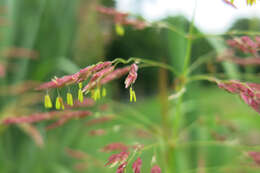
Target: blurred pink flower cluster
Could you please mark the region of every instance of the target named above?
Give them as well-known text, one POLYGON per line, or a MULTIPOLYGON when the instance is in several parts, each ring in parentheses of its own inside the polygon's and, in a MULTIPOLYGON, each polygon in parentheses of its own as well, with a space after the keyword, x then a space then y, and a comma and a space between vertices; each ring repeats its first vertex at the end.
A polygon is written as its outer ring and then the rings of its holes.
POLYGON ((109 8, 102 6, 98 6, 97 9, 97 11, 103 14, 111 16, 114 18, 114 22, 117 24, 124 25, 130 25, 134 27, 136 29, 143 29, 149 25, 145 22, 137 19, 130 19, 128 18, 129 14, 127 13, 120 12, 113 8, 109 8))
POLYGON ((260 113, 260 84, 250 83, 243 83, 238 81, 232 80, 231 81, 223 82, 218 82, 218 85, 219 87, 224 89, 231 93, 236 94, 238 94, 242 100, 252 108, 259 113, 260 113))
MULTIPOLYGON (((129 157, 130 153, 129 151, 129 147, 122 143, 113 143, 106 145, 102 150, 102 151, 109 152, 116 151, 120 151, 120 153, 114 154, 113 154, 109 157, 108 162, 104 165, 106 166, 110 165, 110 167, 115 167, 113 166, 119 165, 117 169, 116 173, 124 173, 125 169, 130 161, 129 157)), ((134 173, 141 173, 142 160, 139 156, 133 163, 132 165, 132 169, 134 173)), ((151 170, 151 173, 161 173, 161 170, 159 166, 158 165, 154 165, 151 170)), ((138 150, 140 150, 142 149, 142 145, 138 144, 137 146, 133 146, 131 147, 135 150, 134 153, 138 150)))
POLYGON ((257 55, 258 50, 260 50, 260 36, 256 36, 253 41, 250 37, 246 36, 241 36, 243 37, 238 37, 233 39, 227 40, 227 44, 232 47, 242 51, 242 52, 246 53, 250 53, 254 55, 257 55))
POLYGON ((75 118, 82 118, 88 116, 92 114, 92 112, 88 111, 77 111, 67 110, 62 112, 58 111, 54 111, 43 113, 35 113, 28 116, 10 117, 8 117, 3 120, 2 119, 2 124, 8 125, 11 124, 33 123, 34 123, 42 121, 54 119, 58 119, 57 122, 54 123, 46 127, 48 129, 54 128, 64 124, 65 123, 69 120, 75 118))

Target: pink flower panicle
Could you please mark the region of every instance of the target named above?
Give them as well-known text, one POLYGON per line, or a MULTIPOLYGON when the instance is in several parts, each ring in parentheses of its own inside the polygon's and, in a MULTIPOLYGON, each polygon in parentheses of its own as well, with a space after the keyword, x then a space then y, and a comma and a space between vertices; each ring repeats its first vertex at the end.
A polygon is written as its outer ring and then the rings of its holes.
POLYGON ((260 165, 260 152, 250 151, 252 152, 248 152, 248 155, 254 160, 257 165, 260 165))
POLYGON ((94 129, 96 130, 91 130, 89 133, 89 135, 94 136, 101 136, 106 134, 108 132, 106 130, 102 129, 94 129))
POLYGON ((82 108, 91 107, 95 105, 95 101, 91 98, 87 98, 82 101, 84 102, 81 102, 77 100, 74 102, 73 106, 71 106, 67 104, 64 106, 67 108, 82 108))
POLYGON ((3 120, 2 123, 6 125, 13 124, 28 123, 32 123, 39 122, 44 120, 48 120, 53 118, 53 115, 60 112, 54 111, 53 112, 43 113, 35 113, 28 116, 11 117, 9 117, 3 120))
POLYGON ((126 152, 124 151, 117 154, 114 154, 109 157, 108 162, 104 165, 106 166, 110 165, 110 167, 112 167, 119 163, 120 164, 124 163, 128 158, 129 154, 129 152, 126 152))
POLYGON ((250 37, 246 36, 241 36, 243 37, 239 37, 231 40, 227 40, 227 44, 232 47, 242 51, 242 52, 246 53, 250 53, 254 55, 257 55, 257 53, 260 48, 260 41, 259 36, 255 37, 255 41, 253 41, 250 37))
POLYGON ((60 78, 54 78, 52 81, 41 84, 40 86, 35 89, 38 90, 46 90, 54 88, 59 88, 64 86, 67 85, 78 83, 88 79, 88 78, 92 73, 96 73, 98 71, 111 65, 113 63, 109 61, 106 62, 98 63, 98 64, 90 66, 87 67, 74 74, 65 76, 60 78))
POLYGON ((59 120, 46 127, 46 130, 48 130, 59 127, 60 126, 61 126, 71 119, 76 118, 83 118, 92 114, 90 111, 74 111, 63 115, 59 120))
POLYGON ((71 157, 77 159, 82 160, 88 157, 89 156, 85 153, 81 151, 68 148, 65 148, 66 153, 71 157))
POLYGON ((117 142, 119 143, 112 143, 107 145, 100 150, 103 152, 109 152, 116 151, 127 152, 128 150, 128 146, 124 145, 126 144, 121 143, 117 142))
POLYGON ((114 18, 114 22, 117 24, 124 25, 128 25, 132 26, 136 29, 141 29, 139 30, 146 28, 148 25, 149 24, 144 21, 143 21, 136 19, 129 19, 129 14, 127 13, 120 12, 116 10, 113 8, 109 8, 102 6, 98 6, 97 9, 97 11, 101 13, 106 15, 111 16, 114 18))
POLYGON ((114 119, 114 117, 112 116, 106 116, 98 118, 97 118, 90 120, 87 122, 86 123, 87 126, 90 126, 102 123, 108 122, 114 119))
POLYGON ((92 75, 92 78, 91 78, 89 83, 84 87, 82 91, 85 92, 91 89, 92 88, 94 88, 91 86, 96 86, 98 85, 100 80, 103 78, 105 78, 103 77, 110 74, 108 73, 110 73, 114 70, 114 66, 105 68, 102 70, 92 75))
POLYGON ((132 64, 128 75, 125 81, 125 88, 127 88, 131 85, 134 84, 137 78, 137 74, 138 66, 136 64, 132 64))
POLYGON ((231 81, 225 82, 219 82, 218 85, 219 87, 224 89, 231 93, 240 95, 240 97, 242 100, 256 111, 259 113, 260 113, 260 84, 250 83, 242 83, 238 81, 232 80, 231 81))
POLYGON ((11 47, 6 49, 3 51, 3 56, 7 58, 26 58, 35 59, 37 58, 39 54, 36 51, 25 48, 15 47, 11 47))
POLYGON ((161 173, 161 169, 158 165, 154 165, 151 170, 151 173, 161 173))
POLYGON ((0 64, 0 77, 5 77, 6 73, 6 67, 2 64, 0 64))
POLYGON ((106 75, 102 77, 99 81, 95 81, 88 84, 84 87, 82 91, 85 92, 92 89, 93 88, 97 87, 98 85, 100 86, 105 84, 113 80, 117 79, 121 77, 127 73, 129 72, 130 68, 128 65, 127 67, 121 68, 115 69, 117 70, 112 71, 106 75))
POLYGON ((140 173, 141 171, 142 160, 141 160, 139 156, 135 162, 134 162, 132 166, 133 170, 134 173, 140 173))
POLYGON ((244 66, 249 66, 247 65, 255 66, 260 65, 260 57, 244 58, 233 57, 229 57, 227 58, 218 60, 221 61, 225 60, 230 61, 234 63, 237 64, 244 66))
POLYGON ((19 124, 30 123, 34 123, 52 119, 59 118, 58 121, 48 126, 47 125, 47 129, 51 129, 52 128, 57 127, 64 124, 65 123, 69 120, 73 118, 84 118, 82 117, 88 116, 92 114, 90 111, 71 111, 67 110, 62 112, 57 111, 53 111, 45 113, 35 113, 28 116, 10 117, 7 118, 2 121, 2 123, 6 125, 13 124, 19 124))
MULTIPOLYGON (((138 68, 136 64, 133 65, 115 69, 115 68, 110 61, 105 61, 107 62, 102 62, 85 68, 76 73, 71 75, 67 75, 59 78, 56 77, 50 81, 42 84, 35 89, 38 90, 47 90, 55 88, 60 88, 69 85, 79 83, 78 95, 78 99, 82 105, 84 101, 83 94, 84 92, 88 93, 90 91, 92 97, 95 101, 100 98, 106 96, 106 90, 103 86, 101 89, 101 86, 115 79, 119 78, 124 75, 130 71, 127 81, 128 81, 129 85, 134 83, 137 77, 137 73, 136 72, 138 68), (88 82, 83 89, 82 82, 88 80, 88 82)), ((65 103, 58 93, 58 97, 56 99, 56 109, 64 109, 64 103, 65 103)), ((67 94, 67 103, 66 107, 74 107, 73 95, 69 92, 67 94)), ((47 93, 45 96, 45 108, 52 108, 53 106, 51 98, 47 93)))

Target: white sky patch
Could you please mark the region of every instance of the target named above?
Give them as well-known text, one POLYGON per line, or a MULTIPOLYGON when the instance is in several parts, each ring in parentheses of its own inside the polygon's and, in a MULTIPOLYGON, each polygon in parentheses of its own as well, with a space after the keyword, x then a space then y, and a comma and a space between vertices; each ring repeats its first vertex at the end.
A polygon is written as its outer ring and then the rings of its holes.
MULTIPOLYGON (((257 1, 256 5, 252 6, 246 6, 246 0, 235 0, 235 3, 238 8, 239 9, 235 9, 230 6, 226 4, 221 0, 197 0, 197 6, 195 22, 196 26, 203 31, 209 33, 219 33, 223 32, 229 28, 233 23, 237 19, 243 17, 256 17, 260 18, 260 0, 257 1)), ((196 0, 145 0, 141 1, 135 0, 117 0, 118 4, 117 5, 118 9, 127 12, 138 13, 148 20, 157 20, 165 17, 169 15, 177 15, 181 14, 185 16, 189 19, 191 19, 193 14, 194 9, 196 0)))

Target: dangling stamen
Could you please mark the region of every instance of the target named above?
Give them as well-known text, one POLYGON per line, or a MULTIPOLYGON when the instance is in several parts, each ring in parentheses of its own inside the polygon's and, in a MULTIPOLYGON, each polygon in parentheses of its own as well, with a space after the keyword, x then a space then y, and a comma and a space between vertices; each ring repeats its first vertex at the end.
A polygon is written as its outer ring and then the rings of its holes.
POLYGON ((73 97, 71 93, 69 91, 67 94, 67 104, 71 106, 73 106, 73 97))
POLYGON ((115 27, 116 34, 120 36, 123 36, 125 32, 124 27, 120 24, 116 24, 115 27))
POLYGON ((107 93, 106 90, 106 88, 104 86, 102 89, 102 97, 105 97, 107 93))
POLYGON ((78 100, 82 103, 84 98, 83 97, 82 87, 82 83, 80 81, 79 85, 78 96, 78 100))
POLYGON ((52 108, 53 105, 52 104, 51 98, 50 97, 48 93, 47 93, 44 98, 44 104, 45 108, 52 108))
POLYGON ((101 88, 97 88, 94 92, 94 98, 93 98, 95 101, 101 98, 100 89, 101 88))
POLYGON ((134 102, 132 101, 136 102, 136 96, 135 92, 132 88, 131 86, 130 89, 130 102, 134 102))

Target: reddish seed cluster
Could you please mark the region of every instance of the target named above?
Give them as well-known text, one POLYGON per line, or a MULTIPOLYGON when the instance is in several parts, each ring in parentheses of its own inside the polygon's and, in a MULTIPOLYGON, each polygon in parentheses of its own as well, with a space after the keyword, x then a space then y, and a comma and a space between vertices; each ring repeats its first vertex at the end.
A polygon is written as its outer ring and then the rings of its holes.
MULTIPOLYGON (((89 111, 73 111, 68 110, 61 112, 57 111, 53 111, 45 113, 36 113, 28 116, 10 117, 7 118, 2 121, 2 123, 6 125, 11 124, 30 123, 34 123, 42 121, 47 120, 58 118, 60 118, 55 125, 56 128, 58 126, 56 125, 61 125, 63 124, 70 119, 75 118, 79 118, 87 116, 93 114, 89 111)), ((50 126, 53 127, 54 127, 54 125, 50 126)))
POLYGON ((80 108, 85 107, 83 108, 90 107, 91 107, 95 105, 95 101, 91 98, 86 98, 82 101, 84 102, 81 102, 77 100, 75 100, 73 106, 67 105, 66 103, 65 107, 68 108, 80 108))
POLYGON ((256 36, 254 39, 254 42, 250 37, 246 36, 242 36, 244 37, 236 38, 231 40, 227 40, 227 44, 232 47, 242 51, 242 52, 246 53, 250 53, 254 55, 257 55, 257 53, 260 48, 260 36, 256 36))
POLYGON ((98 124, 108 122, 112 120, 113 120, 113 116, 106 116, 98 118, 97 118, 90 120, 87 122, 86 123, 87 126, 95 125, 98 124))
POLYGON ((112 167, 119 163, 120 164, 124 163, 128 158, 129 154, 129 152, 126 152, 124 151, 117 154, 114 154, 109 157, 108 162, 104 165, 106 166, 110 165, 110 167, 112 167))
POLYGON ((116 10, 113 8, 109 8, 102 6, 98 6, 97 8, 98 12, 99 12, 106 15, 112 16, 114 18, 114 22, 117 24, 124 25, 130 25, 134 27, 136 29, 143 29, 149 25, 145 22, 140 20, 134 19, 130 19, 128 18, 129 14, 127 13, 120 12, 116 10))
POLYGON ((260 65, 260 57, 245 58, 233 57, 228 57, 226 58, 218 59, 218 61, 222 61, 224 60, 229 61, 233 63, 238 64, 242 66, 253 66, 260 65))
POLYGON ((248 155, 254 160, 257 165, 260 165, 260 152, 250 151, 252 152, 248 152, 248 155))
POLYGON ((90 66, 85 67, 87 68, 82 69, 78 72, 74 74, 65 76, 60 78, 56 78, 49 82, 43 84, 36 88, 36 90, 45 90, 54 88, 58 88, 62 87, 66 85, 74 84, 75 83, 79 83, 86 80, 93 74, 94 74, 100 70, 101 70, 104 68, 111 66, 112 63, 109 61, 105 62, 99 63, 98 64, 90 66))
POLYGON ((36 59, 38 56, 38 52, 36 52, 36 51, 24 48, 13 47, 9 47, 11 48, 8 48, 4 50, 3 49, 2 55, 7 58, 25 58, 36 59))
POLYGON ((134 173, 140 173, 141 171, 142 160, 141 160, 139 156, 133 164, 132 167, 134 173))
POLYGON ((40 86, 35 89, 38 90, 46 90, 54 88, 60 88, 67 85, 78 83, 85 81, 90 77, 92 76, 89 83, 84 87, 83 92, 87 91, 91 89, 92 89, 98 85, 102 85, 107 83, 115 79, 120 77, 128 72, 130 68, 129 66, 123 68, 119 68, 115 70, 113 66, 111 66, 112 62, 108 61, 106 62, 98 63, 98 64, 90 66, 88 66, 85 68, 74 74, 65 76, 60 78, 54 78, 52 81, 41 84, 40 86))
POLYGON ((78 159, 84 159, 88 157, 89 156, 85 153, 81 151, 68 148, 65 149, 65 150, 67 154, 73 158, 78 159))
POLYGON ((248 83, 243 83, 238 81, 232 80, 231 81, 225 82, 218 82, 218 85, 219 87, 224 89, 231 93, 240 95, 240 96, 242 100, 256 111, 259 113, 260 113, 260 84, 248 83))
MULTIPOLYGON (((129 147, 125 146, 124 146, 120 143, 114 143, 109 145, 108 146, 107 144, 106 149, 109 148, 108 150, 110 151, 114 151, 115 150, 114 148, 118 149, 119 147, 121 150, 125 150, 125 151, 121 151, 120 153, 111 155, 108 160, 108 162, 105 166, 111 165, 109 166, 112 167, 113 167, 118 164, 117 172, 115 173, 124 173, 124 171, 128 163, 128 158, 130 153, 126 151, 126 150, 129 147)), ((133 163, 132 165, 132 169, 134 173, 141 173, 142 160, 139 156, 133 163)), ((154 165, 151 170, 151 173, 161 173, 161 170, 159 166, 158 165, 154 165)))
POLYGON ((127 165, 127 162, 123 162, 117 169, 116 173, 124 173, 124 171, 127 165))
POLYGON ((151 170, 151 173, 161 173, 161 169, 158 165, 154 165, 151 170))
POLYGON ((64 124, 70 120, 70 119, 77 118, 83 118, 92 114, 90 111, 74 111, 63 115, 59 120, 52 124, 46 127, 46 130, 50 130, 51 129, 56 128, 64 124))
POLYGON ((123 152, 127 152, 128 150, 128 146, 124 145, 126 144, 121 143, 117 142, 119 143, 112 143, 107 145, 101 149, 101 151, 106 152, 119 151, 123 152))
POLYGON ((105 135, 107 131, 103 129, 97 129, 95 130, 91 130, 89 133, 89 135, 94 136, 100 136, 105 135))
POLYGON ((4 65, 2 64, 0 64, 0 77, 4 77, 6 74, 6 69, 4 65))
POLYGON ((125 88, 127 88, 131 85, 134 84, 137 78, 137 74, 138 66, 136 64, 132 64, 128 75, 125 81, 125 88))

